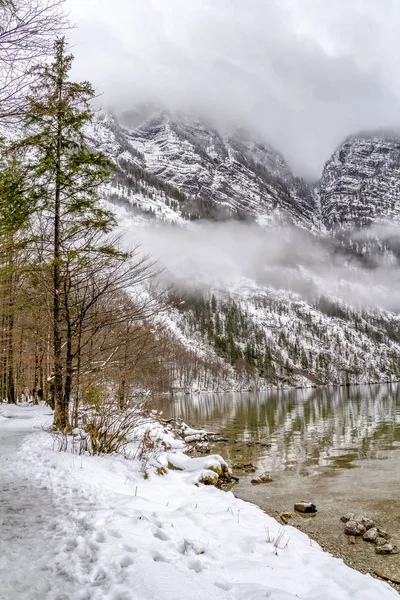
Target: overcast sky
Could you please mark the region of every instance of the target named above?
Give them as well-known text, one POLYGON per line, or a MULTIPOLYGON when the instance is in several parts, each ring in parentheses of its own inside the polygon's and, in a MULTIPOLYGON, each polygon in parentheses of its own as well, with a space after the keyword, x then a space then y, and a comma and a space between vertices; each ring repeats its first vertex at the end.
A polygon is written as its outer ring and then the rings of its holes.
POLYGON ((400 126, 400 0, 66 0, 72 19, 78 26, 70 35, 75 55, 75 76, 90 80, 103 94, 102 103, 123 111, 132 108, 136 103, 154 101, 173 109, 180 108, 205 115, 221 128, 237 126, 247 128, 281 151, 293 169, 309 177, 318 177, 325 161, 344 137, 359 130, 400 126))

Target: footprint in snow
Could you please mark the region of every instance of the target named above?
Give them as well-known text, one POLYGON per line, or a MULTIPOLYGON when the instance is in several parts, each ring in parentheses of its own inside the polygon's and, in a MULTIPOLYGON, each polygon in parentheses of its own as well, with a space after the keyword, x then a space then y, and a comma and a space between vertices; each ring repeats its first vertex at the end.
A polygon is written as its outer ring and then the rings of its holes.
POLYGON ((164 562, 169 563, 170 561, 165 557, 162 554, 158 553, 154 553, 153 556, 153 561, 156 562, 164 562))
POLYGON ((117 538, 121 538, 121 535, 119 531, 115 529, 111 529, 113 530, 109 530, 108 533, 113 537, 119 539, 117 538))
POLYGON ((122 558, 120 562, 120 566, 123 568, 126 568, 133 564, 134 561, 133 560, 130 556, 126 556, 122 558))
POLYGON ((230 591, 232 588, 232 584, 228 583, 230 582, 219 581, 215 581, 214 584, 217 587, 225 591, 230 591))
POLYGON ((88 546, 90 550, 94 551, 92 552, 97 552, 99 548, 99 544, 94 541, 90 541, 90 539, 87 543, 88 546))
POLYGON ((166 541, 170 540, 170 537, 161 529, 157 529, 157 531, 153 534, 155 538, 162 540, 162 541, 166 541))
POLYGON ((128 544, 125 544, 122 546, 125 551, 135 553, 137 552, 137 548, 134 547, 128 544))
POLYGON ((106 537, 104 533, 105 532, 98 532, 95 538, 96 542, 100 543, 104 543, 106 541, 106 537))
POLYGON ((106 572, 102 569, 99 569, 99 570, 96 575, 94 580, 94 584, 97 588, 97 586, 101 586, 106 582, 108 581, 108 577, 106 572))
POLYGON ((78 546, 78 542, 74 539, 69 541, 68 541, 65 546, 65 551, 68 552, 73 552, 77 547, 78 546))
POLYGON ((119 593, 113 597, 113 600, 132 600, 132 597, 130 592, 121 592, 123 593, 119 593))

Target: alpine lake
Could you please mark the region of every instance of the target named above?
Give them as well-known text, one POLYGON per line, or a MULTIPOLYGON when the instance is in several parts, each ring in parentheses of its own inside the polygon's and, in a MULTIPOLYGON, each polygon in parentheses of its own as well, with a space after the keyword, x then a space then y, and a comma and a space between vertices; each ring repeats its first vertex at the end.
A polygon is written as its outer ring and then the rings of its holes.
MULTIPOLYGON (((377 526, 389 532, 390 543, 400 546, 400 384, 302 389, 279 391, 186 395, 182 394, 157 399, 156 409, 163 412, 163 418, 181 419, 192 427, 218 433, 217 442, 211 444, 211 453, 222 454, 240 481, 227 487, 238 497, 258 505, 285 526, 291 525, 305 532, 325 549, 360 571, 371 574, 376 570, 389 577, 400 580, 400 554, 382 556, 376 554, 374 545, 364 541, 361 536, 351 540, 344 533, 344 523, 339 519, 346 513, 362 514, 373 519, 377 526), (293 505, 301 500, 316 504, 317 512, 309 515, 296 512, 293 505), (251 480, 266 472, 271 475, 273 481, 253 486, 251 480), (256 471, 247 471, 239 466, 251 463, 256 471)), ((393 585, 396 589, 400 592, 400 585, 393 585)))

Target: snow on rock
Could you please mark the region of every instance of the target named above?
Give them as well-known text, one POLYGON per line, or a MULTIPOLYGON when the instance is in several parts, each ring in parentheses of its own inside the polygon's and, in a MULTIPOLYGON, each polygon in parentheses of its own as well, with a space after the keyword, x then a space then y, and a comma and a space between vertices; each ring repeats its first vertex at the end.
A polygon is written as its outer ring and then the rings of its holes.
POLYGON ((205 457, 192 458, 183 454, 176 454, 168 453, 166 456, 167 461, 175 468, 184 471, 193 472, 199 470, 211 470, 220 475, 224 472, 228 472, 228 465, 220 455, 209 455, 205 457))
POLYGON ((400 136, 386 133, 377 133, 351 136, 337 149, 325 165, 321 180, 319 189, 322 211, 322 218, 328 228, 341 227, 353 227, 368 226, 381 219, 391 222, 399 222, 400 218, 400 136))
POLYGON ((6 407, 8 418, 0 423, 0 517, 2 524, 0 543, 0 600, 155 600, 161 598, 165 600, 262 600, 385 600, 399 596, 389 585, 349 568, 341 561, 330 556, 304 534, 289 526, 283 527, 257 507, 211 486, 196 487, 185 478, 185 471, 171 471, 162 477, 152 473, 145 481, 138 460, 125 460, 122 456, 81 456, 57 452, 52 436, 39 428, 51 422, 51 416, 47 407, 6 407))
POLYGON ((107 193, 114 203, 129 205, 133 210, 150 215, 162 220, 179 224, 191 218, 221 218, 244 215, 262 223, 289 222, 308 229, 319 229, 319 224, 313 214, 316 199, 313 189, 305 181, 293 176, 281 155, 271 147, 253 141, 241 130, 224 137, 204 122, 193 116, 172 114, 165 110, 156 110, 132 127, 128 119, 122 124, 115 116, 103 112, 86 132, 93 143, 117 163, 116 181, 107 193))
MULTIPOLYGON (((179 470, 190 474, 186 481, 193 484, 203 483, 209 485, 216 485, 221 477, 229 477, 232 473, 224 459, 218 455, 209 455, 205 457, 199 457, 195 458, 187 456, 183 454, 169 453, 160 459, 160 463, 164 457, 164 465, 170 468, 179 470)), ((184 441, 190 441, 186 437, 184 441)))
POLYGON ((179 430, 181 435, 183 436, 186 443, 201 441, 207 440, 208 433, 205 429, 194 429, 187 425, 186 423, 182 422, 179 430))

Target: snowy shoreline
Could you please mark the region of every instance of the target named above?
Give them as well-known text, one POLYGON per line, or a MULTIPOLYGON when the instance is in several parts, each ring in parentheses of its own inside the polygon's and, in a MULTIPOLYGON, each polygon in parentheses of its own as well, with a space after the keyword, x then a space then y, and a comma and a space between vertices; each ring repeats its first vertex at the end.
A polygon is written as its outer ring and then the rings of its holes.
POLYGON ((322 384, 296 385, 281 385, 283 386, 272 385, 253 387, 229 387, 218 389, 200 389, 196 388, 189 390, 176 390, 173 392, 163 392, 155 395, 161 397, 166 396, 170 397, 181 396, 193 396, 201 394, 214 394, 237 393, 251 393, 274 392, 283 392, 292 390, 313 389, 328 389, 362 387, 366 386, 393 385, 400 383, 400 380, 396 379, 389 379, 387 381, 355 382, 350 384, 330 383, 322 384))
MULTIPOLYGON (((127 460, 121 456, 83 456, 57 451, 52 436, 40 428, 52 422, 49 408, 24 406, 12 407, 2 404, 0 410, 0 441, 1 491, 0 514, 6 529, 0 540, 0 600, 66 600, 70 598, 86 600, 201 600, 205 598, 232 600, 295 600, 376 600, 399 597, 397 592, 387 584, 349 568, 342 561, 326 553, 303 533, 289 526, 283 526, 260 509, 212 486, 192 485, 200 468, 188 469, 179 443, 170 451, 180 455, 184 471, 168 471, 163 477, 149 467, 147 480, 138 459, 127 460)), ((160 465, 167 464, 168 458, 166 453, 157 457, 160 465)))

